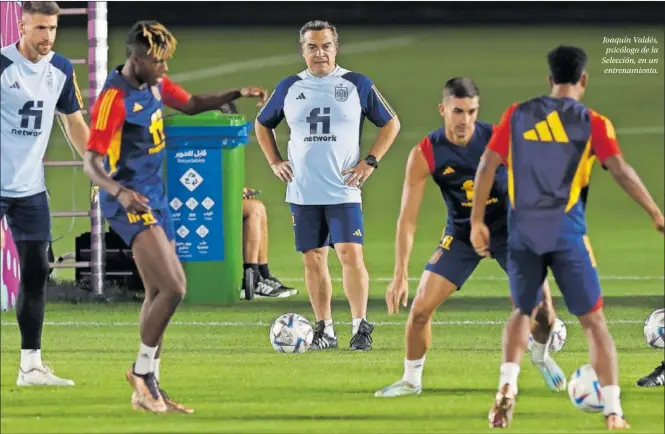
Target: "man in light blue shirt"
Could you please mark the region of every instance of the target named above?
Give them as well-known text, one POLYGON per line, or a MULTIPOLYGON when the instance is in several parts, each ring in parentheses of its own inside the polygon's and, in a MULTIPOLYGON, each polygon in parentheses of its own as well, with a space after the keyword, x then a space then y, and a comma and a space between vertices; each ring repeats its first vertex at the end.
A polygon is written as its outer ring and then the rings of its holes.
POLYGON ((2 48, 0 52, 0 87, 2 103, 0 107, 0 139, 1 143, 0 162, 0 220, 6 215, 20 259, 21 286, 16 304, 17 320, 21 334, 21 357, 17 386, 74 386, 73 380, 59 378, 43 365, 41 357, 41 338, 45 306, 45 290, 49 269, 47 253, 50 240, 50 214, 44 177, 43 160, 51 132, 56 111, 61 113, 69 138, 82 156, 85 152, 89 129, 81 113, 83 104, 72 64, 68 59, 52 51, 57 29, 59 8, 55 2, 27 2, 22 2, 22 18, 19 22, 21 38, 18 43, 2 48))
POLYGON ((326 21, 310 21, 300 29, 300 50, 307 66, 306 70, 282 80, 260 112, 255 123, 257 139, 275 175, 287 184, 286 200, 291 206, 296 249, 304 254, 305 278, 310 299, 317 320, 312 349, 334 348, 338 346, 332 318, 331 305, 332 286, 327 263, 329 245, 333 245, 343 268, 343 286, 352 310, 353 326, 350 348, 367 352, 371 348, 373 327, 366 319, 369 278, 364 262, 362 245, 364 231, 361 204, 361 188, 391 146, 399 131, 400 123, 396 114, 368 77, 345 69, 335 63, 339 44, 337 29, 326 21), (360 158, 360 138, 365 117, 380 129, 368 156, 360 158), (289 126, 288 159, 284 161, 277 147, 274 130, 284 118, 289 126))

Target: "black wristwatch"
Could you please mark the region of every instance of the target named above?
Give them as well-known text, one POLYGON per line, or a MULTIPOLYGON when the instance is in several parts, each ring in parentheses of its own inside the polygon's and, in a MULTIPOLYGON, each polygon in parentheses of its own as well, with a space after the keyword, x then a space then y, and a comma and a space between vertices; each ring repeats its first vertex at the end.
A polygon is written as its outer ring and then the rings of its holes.
POLYGON ((378 167, 378 162, 375 156, 374 156, 370 154, 366 157, 365 161, 367 164, 375 169, 379 168, 378 167))

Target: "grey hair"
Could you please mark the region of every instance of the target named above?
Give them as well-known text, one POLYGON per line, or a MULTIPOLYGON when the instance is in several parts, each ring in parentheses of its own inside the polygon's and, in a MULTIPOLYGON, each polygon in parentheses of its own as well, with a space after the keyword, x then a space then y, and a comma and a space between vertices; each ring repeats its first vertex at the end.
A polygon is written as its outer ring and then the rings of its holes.
POLYGON ((298 47, 301 52, 304 41, 304 35, 309 31, 331 30, 336 48, 339 49, 339 35, 336 27, 332 24, 327 21, 319 20, 313 20, 304 24, 301 28, 299 32, 299 36, 298 47))

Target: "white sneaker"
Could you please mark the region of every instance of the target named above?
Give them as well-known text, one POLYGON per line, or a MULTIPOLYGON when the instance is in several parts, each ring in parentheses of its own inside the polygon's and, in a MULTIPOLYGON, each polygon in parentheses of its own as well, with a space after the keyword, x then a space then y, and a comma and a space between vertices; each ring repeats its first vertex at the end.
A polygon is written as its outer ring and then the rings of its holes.
POLYGON ((41 367, 34 368, 24 372, 20 367, 16 384, 21 387, 26 386, 74 386, 75 384, 73 380, 60 378, 55 375, 50 367, 43 366, 41 367))
POLYGON ((389 398, 402 396, 415 395, 420 395, 422 392, 422 385, 415 386, 403 380, 401 380, 374 393, 376 397, 385 398, 389 398))

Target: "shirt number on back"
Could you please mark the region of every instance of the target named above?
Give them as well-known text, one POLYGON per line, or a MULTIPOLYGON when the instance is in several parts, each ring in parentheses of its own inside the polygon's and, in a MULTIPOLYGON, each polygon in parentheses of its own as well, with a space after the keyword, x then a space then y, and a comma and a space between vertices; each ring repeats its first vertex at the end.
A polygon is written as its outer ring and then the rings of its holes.
POLYGON ((164 123, 161 109, 158 109, 152 114, 151 119, 151 124, 149 130, 152 136, 154 145, 157 146, 161 144, 165 141, 164 130, 164 123))

